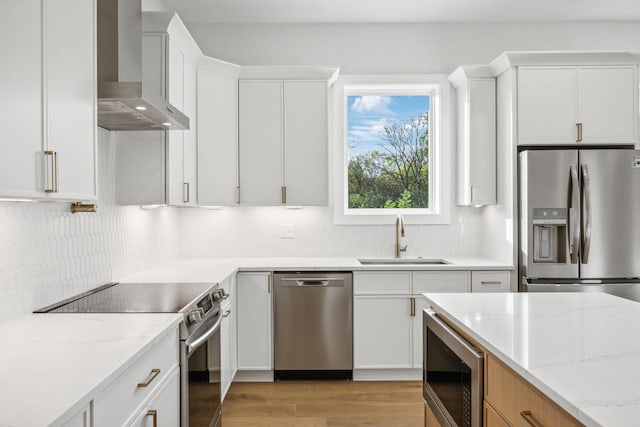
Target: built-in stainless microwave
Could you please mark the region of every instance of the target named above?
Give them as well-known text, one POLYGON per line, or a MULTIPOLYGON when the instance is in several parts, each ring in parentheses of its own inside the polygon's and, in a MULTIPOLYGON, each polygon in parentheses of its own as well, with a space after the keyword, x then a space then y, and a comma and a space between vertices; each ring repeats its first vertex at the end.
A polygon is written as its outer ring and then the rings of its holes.
POLYGON ((442 426, 459 427, 481 427, 483 422, 482 414, 483 392, 483 353, 474 347, 437 316, 433 310, 425 310, 423 317, 423 344, 424 348, 423 357, 423 396, 431 410, 442 426))

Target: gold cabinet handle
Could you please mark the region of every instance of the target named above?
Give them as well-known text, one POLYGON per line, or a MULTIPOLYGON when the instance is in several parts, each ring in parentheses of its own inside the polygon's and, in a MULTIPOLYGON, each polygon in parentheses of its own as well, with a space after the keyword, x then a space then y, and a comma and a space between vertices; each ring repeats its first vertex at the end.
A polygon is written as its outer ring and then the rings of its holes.
POLYGON ((287 195, 286 186, 282 186, 281 189, 281 196, 282 202, 284 205, 287 201, 287 195))
POLYGON ((415 297, 413 297, 409 300, 411 300, 411 305, 410 310, 411 310, 410 314, 411 316, 415 316, 416 314, 416 301, 415 297))
POLYGON ((58 193, 58 167, 57 152, 48 150, 44 151, 45 156, 50 156, 51 160, 51 169, 50 167, 51 175, 51 187, 44 190, 47 193, 58 193))
POLYGON ((151 374, 149 378, 146 382, 137 384, 137 387, 142 388, 144 388, 150 385, 153 380, 159 375, 160 371, 161 370, 157 368, 153 368, 152 370, 151 368, 151 374))
POLYGON ((583 137, 582 136, 582 123, 576 123, 577 129, 577 137, 576 142, 582 142, 583 137))
POLYGON ((532 412, 527 410, 525 410, 520 412, 520 414, 528 424, 532 427, 544 427, 537 421, 536 421, 532 414, 532 412))
POLYGON ((146 414, 146 416, 151 416, 153 421, 153 427, 157 427, 157 410, 148 410, 146 414))
POLYGON ((189 203, 190 201, 190 183, 188 182, 184 182, 183 185, 183 202, 185 203, 189 203))

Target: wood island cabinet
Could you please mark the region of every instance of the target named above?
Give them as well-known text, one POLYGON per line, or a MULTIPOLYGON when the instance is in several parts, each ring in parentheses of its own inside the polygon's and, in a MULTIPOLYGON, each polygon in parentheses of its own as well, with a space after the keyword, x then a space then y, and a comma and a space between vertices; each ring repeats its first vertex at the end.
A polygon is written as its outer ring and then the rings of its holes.
POLYGON ((491 354, 487 352, 485 362, 485 400, 497 414, 501 415, 507 425, 520 426, 538 425, 545 426, 560 426, 567 427, 583 425, 544 395, 519 375, 491 354))

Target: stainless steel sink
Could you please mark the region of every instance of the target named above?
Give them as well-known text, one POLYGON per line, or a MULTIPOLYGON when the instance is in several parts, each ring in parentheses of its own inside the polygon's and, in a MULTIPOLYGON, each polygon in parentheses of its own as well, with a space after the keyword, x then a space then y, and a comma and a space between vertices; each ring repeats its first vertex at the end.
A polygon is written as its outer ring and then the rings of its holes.
POLYGON ((423 258, 420 257, 416 258, 359 258, 358 261, 363 265, 442 265, 451 264, 450 262, 444 259, 438 258, 423 258))

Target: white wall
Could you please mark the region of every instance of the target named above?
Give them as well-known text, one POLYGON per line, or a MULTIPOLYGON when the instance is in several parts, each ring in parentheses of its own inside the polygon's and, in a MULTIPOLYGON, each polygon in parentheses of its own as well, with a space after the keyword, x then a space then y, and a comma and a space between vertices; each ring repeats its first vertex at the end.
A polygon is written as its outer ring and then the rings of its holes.
POLYGON ((190 31, 206 55, 242 65, 325 65, 340 66, 342 74, 419 73, 449 73, 462 64, 486 64, 505 51, 530 50, 640 50, 640 22, 620 23, 488 24, 379 24, 253 25, 187 24, 190 31))
MULTIPOLYGON (((640 25, 633 23, 486 24, 336 25, 253 25, 187 24, 190 31, 206 55, 242 65, 327 65, 340 67, 342 74, 372 74, 449 73, 460 64, 488 63, 505 50, 625 50, 640 51, 640 25)), ((331 208, 306 208, 300 212, 274 208, 238 208, 219 211, 183 211, 180 216, 181 242, 181 256, 265 255, 360 255, 381 256, 393 254, 393 226, 333 226, 331 208), (292 240, 278 239, 281 223, 293 223, 296 227, 296 238, 292 240)), ((409 255, 437 256, 458 255, 484 255, 505 262, 513 262, 513 233, 509 231, 514 213, 509 195, 512 189, 511 153, 502 153, 507 158, 499 158, 499 201, 497 206, 481 208, 454 208, 450 226, 408 226, 409 255)))
POLYGON ((99 186, 98 213, 70 214, 68 203, 16 203, 0 202, 0 322, 31 311, 122 277, 177 255, 175 233, 175 211, 170 209, 143 211, 136 207, 119 207, 116 201, 116 146, 115 135, 101 129, 98 134, 99 186))

